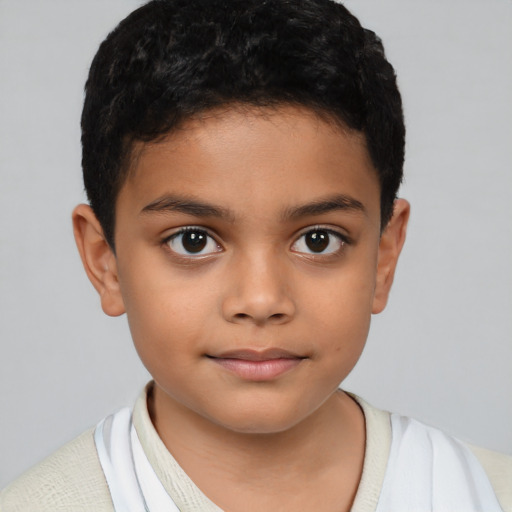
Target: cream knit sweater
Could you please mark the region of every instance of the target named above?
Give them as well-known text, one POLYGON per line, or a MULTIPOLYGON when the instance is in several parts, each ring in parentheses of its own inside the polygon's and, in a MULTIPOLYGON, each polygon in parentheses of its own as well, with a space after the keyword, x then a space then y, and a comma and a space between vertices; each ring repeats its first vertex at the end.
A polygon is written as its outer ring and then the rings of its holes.
MULTIPOLYGON (((90 429, 21 476, 0 493, 0 512, 114 512, 108 489, 97 455, 93 438, 94 429, 90 429)), ((212 512, 221 510, 200 491, 165 447, 153 426, 146 406, 146 389, 137 400, 134 409, 134 424, 147 457, 168 493, 182 512, 212 512)), ((374 408, 359 398, 354 396, 364 412, 366 427, 366 447, 362 476, 351 512, 375 512, 385 473, 391 441, 390 413, 374 408)), ((512 457, 470 446, 484 468, 493 486, 504 512, 512 512, 512 457)))

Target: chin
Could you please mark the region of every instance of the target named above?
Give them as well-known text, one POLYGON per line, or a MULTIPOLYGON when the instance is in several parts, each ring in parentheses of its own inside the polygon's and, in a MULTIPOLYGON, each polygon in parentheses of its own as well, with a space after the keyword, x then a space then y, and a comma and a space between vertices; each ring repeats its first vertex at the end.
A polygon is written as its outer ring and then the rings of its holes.
POLYGON ((234 424, 224 424, 223 426, 228 429, 237 434, 256 435, 268 435, 277 434, 288 431, 298 423, 288 422, 280 422, 262 421, 260 418, 252 422, 241 422, 234 424))
POLYGON ((301 422, 305 417, 298 414, 296 410, 282 410, 255 408, 251 410, 241 410, 239 407, 234 414, 228 414, 227 417, 217 417, 214 422, 227 429, 240 434, 257 435, 266 435, 282 433, 291 429, 301 422))

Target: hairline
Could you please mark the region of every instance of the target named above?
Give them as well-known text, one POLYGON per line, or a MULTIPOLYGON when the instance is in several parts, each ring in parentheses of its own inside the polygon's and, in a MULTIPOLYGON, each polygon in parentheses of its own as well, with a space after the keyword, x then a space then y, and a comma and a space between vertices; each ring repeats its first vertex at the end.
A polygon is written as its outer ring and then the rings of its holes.
MULTIPOLYGON (((371 167, 375 173, 379 184, 379 210, 382 215, 382 187, 380 173, 373 163, 368 146, 367 135, 364 130, 358 130, 349 126, 347 122, 326 107, 319 105, 311 105, 304 102, 282 100, 269 98, 266 102, 236 100, 227 100, 217 105, 202 108, 189 115, 185 115, 167 130, 145 139, 131 134, 125 135, 122 143, 123 149, 119 167, 118 178, 115 188, 115 194, 112 209, 112 227, 111 240, 107 240, 115 255, 116 209, 118 197, 124 185, 134 174, 138 166, 138 162, 143 154, 145 148, 151 145, 157 145, 168 140, 185 128, 187 124, 195 120, 204 121, 210 117, 204 114, 210 114, 221 117, 228 112, 236 111, 253 115, 270 116, 281 113, 285 108, 292 108, 312 116, 344 134, 349 135, 359 135, 364 145, 371 167)), ((384 230, 381 217, 381 232, 384 230)))

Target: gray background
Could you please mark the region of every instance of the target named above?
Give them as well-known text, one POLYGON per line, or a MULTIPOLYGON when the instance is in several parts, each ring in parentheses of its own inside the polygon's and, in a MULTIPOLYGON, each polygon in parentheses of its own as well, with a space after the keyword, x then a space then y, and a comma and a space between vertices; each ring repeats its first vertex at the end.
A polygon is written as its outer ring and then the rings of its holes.
MULTIPOLYGON (((512 363, 511 322, 512 300, 511 144, 512 106, 512 3, 508 0, 437 0, 349 0, 347 6, 383 38, 389 58, 397 70, 404 99, 408 133, 406 168, 407 179, 401 194, 413 203, 410 229, 388 310, 375 318, 364 356, 344 385, 378 407, 399 411, 436 425, 465 440, 512 454, 512 363)), ((131 404, 148 377, 132 347, 125 319, 104 317, 94 291, 81 268, 72 236, 70 215, 73 205, 84 200, 80 171, 79 119, 86 73, 95 50, 108 31, 140 2, 133 0, 0 0, 0 412, 0 487, 116 408, 131 404)))

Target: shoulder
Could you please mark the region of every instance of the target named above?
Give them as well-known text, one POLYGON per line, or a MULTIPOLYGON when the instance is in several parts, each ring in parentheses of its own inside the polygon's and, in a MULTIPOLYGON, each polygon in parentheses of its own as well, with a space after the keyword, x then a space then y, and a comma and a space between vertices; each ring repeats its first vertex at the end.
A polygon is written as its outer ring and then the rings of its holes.
MULTIPOLYGON (((498 502, 501 510, 505 512, 512 512, 512 457, 482 448, 471 446, 437 429, 410 418, 395 414, 391 414, 392 432, 399 440, 397 446, 399 450, 415 456, 416 462, 421 460, 428 467, 434 482, 434 488, 443 489, 446 496, 456 496, 455 491, 458 484, 462 488, 470 488, 473 495, 478 495, 480 500, 484 503, 498 502)), ((399 461, 398 455, 393 460, 399 461)))
POLYGON ((351 395, 360 405, 365 415, 367 432, 367 456, 371 455, 371 461, 366 461, 356 501, 359 506, 352 509, 359 511, 375 511, 384 487, 384 480, 393 465, 392 443, 396 449, 399 444, 402 452, 405 450, 402 444, 404 437, 411 437, 406 444, 412 449, 411 457, 414 461, 416 469, 411 473, 418 474, 419 453, 426 452, 436 444, 436 451, 442 443, 455 453, 458 460, 480 468, 478 471, 492 488, 501 508, 505 512, 512 512, 512 457, 482 448, 463 443, 439 430, 407 417, 376 409, 357 396, 351 395))
MULTIPOLYGON (((450 450, 455 454, 457 459, 463 464, 466 475, 472 474, 475 486, 480 474, 482 480, 486 478, 503 512, 512 512, 512 457, 507 455, 467 444, 439 430, 412 419, 392 413, 391 418, 394 430, 401 430, 400 435, 403 440, 406 436, 409 428, 413 433, 412 438, 417 443, 416 448, 420 445, 422 438, 431 448, 433 457, 444 470, 449 466, 449 457, 442 458, 450 450), (444 461, 441 465, 438 461, 444 461)), ((449 477, 453 485, 453 467, 451 467, 452 476, 449 477)), ((444 471, 440 471, 441 476, 444 471)))
POLYGON ((94 442, 94 429, 90 429, 35 466, 5 488, 0 494, 0 512, 28 512, 62 512, 66 511, 81 512, 93 510, 97 512, 113 512, 113 507, 108 489, 97 455, 94 442))
POLYGON ((479 461, 487 475, 502 507, 505 512, 512 512, 512 456, 507 455, 471 445, 466 445, 476 457, 479 461))

